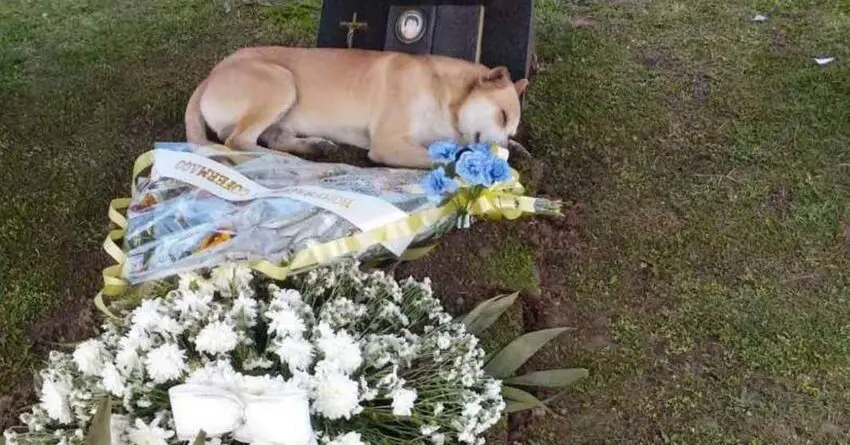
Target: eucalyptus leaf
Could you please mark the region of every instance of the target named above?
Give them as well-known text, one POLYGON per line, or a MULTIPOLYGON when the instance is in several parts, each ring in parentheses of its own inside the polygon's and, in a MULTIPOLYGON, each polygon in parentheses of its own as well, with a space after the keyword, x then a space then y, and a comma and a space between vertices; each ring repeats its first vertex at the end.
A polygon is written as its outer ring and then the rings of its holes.
POLYGON ((532 372, 521 376, 509 378, 503 381, 508 384, 523 386, 548 387, 560 388, 565 387, 587 376, 588 370, 581 368, 575 368, 571 369, 558 369, 532 372))
POLYGON ((505 378, 509 377, 543 346, 559 335, 568 330, 567 328, 553 328, 536 331, 526 334, 514 340, 489 360, 485 366, 485 371, 492 376, 498 378, 505 378))
POLYGON ((502 386, 502 395, 505 399, 506 403, 506 413, 510 413, 532 409, 541 407, 545 407, 544 402, 540 400, 535 396, 523 390, 509 386, 502 386))
POLYGON ((507 401, 504 413, 507 414, 524 411, 532 409, 539 407, 539 405, 523 402, 507 401))
POLYGON ((502 386, 502 394, 503 398, 507 401, 511 401, 527 403, 538 405, 542 405, 544 403, 532 394, 521 389, 510 386, 502 386))
POLYGON ((93 419, 85 441, 85 445, 111 445, 111 433, 110 429, 111 409, 111 398, 108 396, 102 399, 93 419))
POLYGON ((193 439, 192 445, 205 445, 206 435, 205 431, 201 430, 194 440, 193 439))
POLYGON ((516 292, 508 295, 500 295, 485 301, 477 306, 464 317, 463 322, 467 326, 467 331, 475 335, 480 334, 497 321, 515 302, 520 293, 516 292))

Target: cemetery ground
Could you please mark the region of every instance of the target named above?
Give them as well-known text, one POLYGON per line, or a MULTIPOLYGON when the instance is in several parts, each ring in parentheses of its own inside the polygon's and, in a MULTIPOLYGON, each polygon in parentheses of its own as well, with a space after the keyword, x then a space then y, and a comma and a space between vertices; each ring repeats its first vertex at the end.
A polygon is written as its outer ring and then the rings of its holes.
MULTIPOLYGON (((570 203, 564 219, 482 224, 447 237, 429 258, 399 268, 398 274, 430 275, 451 308, 462 311, 499 292, 522 290, 522 305, 489 336, 493 344, 521 331, 563 324, 575 329, 542 352, 533 364, 549 367, 586 367, 591 375, 553 405, 554 415, 530 414, 511 421, 510 437, 530 445, 581 444, 825 444, 850 442, 850 101, 850 3, 838 1, 596 0, 539 0, 537 10, 538 73, 532 83, 522 139, 535 159, 518 163, 532 192, 562 198, 570 203), (836 56, 834 63, 818 68, 813 57, 836 56), (753 14, 770 12, 765 23, 752 22, 753 14)), ((111 198, 127 194, 132 160, 158 140, 181 140, 184 101, 214 63, 238 46, 261 44, 312 44, 319 15, 318 1, 282 1, 277 7, 241 6, 226 14, 212 0, 6 0, 0 4, 0 387, 0 413, 5 427, 32 398, 31 374, 52 342, 76 341, 89 335, 97 317, 90 304, 107 261, 99 246, 106 233, 106 206, 111 198)))

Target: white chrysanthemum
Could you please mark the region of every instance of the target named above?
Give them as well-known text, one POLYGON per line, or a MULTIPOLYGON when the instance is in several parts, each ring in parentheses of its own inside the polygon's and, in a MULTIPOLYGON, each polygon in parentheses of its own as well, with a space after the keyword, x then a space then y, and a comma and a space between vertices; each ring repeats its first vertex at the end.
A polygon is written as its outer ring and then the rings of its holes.
POLYGON ((238 342, 238 338, 232 326, 227 322, 216 321, 204 327, 198 334, 195 341, 195 346, 198 351, 213 354, 226 353, 231 351, 236 348, 238 342))
POLYGON ((126 445, 125 437, 130 426, 130 421, 128 416, 119 414, 112 414, 110 418, 110 427, 111 445, 126 445))
POLYGON ((128 438, 133 445, 168 445, 167 439, 171 438, 176 433, 159 427, 160 418, 156 418, 149 424, 145 424, 145 422, 137 418, 135 421, 135 425, 128 430, 128 438))
POLYGON ((292 305, 300 304, 302 301, 302 296, 300 292, 296 290, 292 289, 280 289, 275 291, 273 295, 275 300, 292 305))
POLYGON ((281 337, 288 336, 300 337, 306 328, 304 321, 291 309, 283 309, 279 310, 266 312, 267 316, 270 320, 269 329, 281 337))
POLYGON ((397 416, 411 416, 414 403, 417 398, 417 394, 416 390, 405 389, 403 388, 398 388, 390 393, 390 397, 392 398, 392 404, 393 414, 397 416))
POLYGON ((127 390, 127 388, 123 377, 113 363, 106 363, 101 371, 102 383, 105 389, 116 397, 123 397, 127 390))
POLYGON ((71 390, 70 385, 64 381, 45 378, 42 385, 40 397, 41 406, 50 418, 58 421, 64 424, 70 423, 73 419, 72 418, 70 405, 68 400, 71 390))
POLYGON ((138 354, 134 348, 122 346, 117 352, 115 361, 117 368, 127 375, 131 374, 138 366, 140 362, 140 359, 138 354))
POLYGON ((233 305, 230 311, 230 314, 239 321, 248 321, 248 326, 254 326, 256 323, 256 319, 258 311, 258 304, 257 300, 241 292, 238 297, 233 301, 233 305))
POLYGON ((444 433, 438 433, 431 436, 430 437, 431 441, 433 445, 444 445, 446 441, 446 437, 444 433))
POLYGON ((102 366, 104 359, 104 346, 102 342, 94 339, 90 339, 79 344, 75 349, 73 355, 74 362, 79 370, 84 374, 90 376, 94 376, 98 375, 102 366))
POLYGON ((207 314, 211 305, 213 297, 213 293, 202 293, 189 290, 182 290, 178 297, 173 300, 173 306, 179 311, 182 318, 185 319, 198 318, 207 314))
POLYGON ((185 326, 173 318, 168 316, 161 316, 152 330, 155 332, 165 335, 178 335, 183 332, 185 326))
POLYGON ((288 364, 290 369, 301 370, 305 370, 313 363, 313 347, 311 343, 305 340, 289 337, 280 342, 275 352, 280 358, 282 362, 288 364))
POLYGON ((317 342, 318 349, 324 354, 325 359, 344 373, 352 373, 360 367, 363 361, 360 347, 351 335, 344 331, 333 332, 328 324, 322 323, 319 326, 320 337, 317 342))
POLYGON ((186 368, 185 355, 184 351, 180 350, 178 346, 174 344, 166 344, 150 351, 145 360, 146 371, 155 383, 163 383, 180 377, 186 368))
POLYGON ((343 418, 349 419, 352 415, 359 413, 362 409, 359 405, 358 383, 344 375, 339 373, 329 372, 325 372, 315 378, 314 383, 314 399, 313 408, 323 416, 331 420, 343 418))
POLYGON ((348 432, 348 433, 341 435, 335 437, 334 439, 327 443, 327 445, 364 445, 364 442, 362 442, 360 434, 355 432, 348 432))
POLYGON ((164 311, 161 300, 157 299, 146 299, 136 308, 134 309, 131 317, 131 321, 137 328, 150 331, 155 330, 160 323, 164 311))

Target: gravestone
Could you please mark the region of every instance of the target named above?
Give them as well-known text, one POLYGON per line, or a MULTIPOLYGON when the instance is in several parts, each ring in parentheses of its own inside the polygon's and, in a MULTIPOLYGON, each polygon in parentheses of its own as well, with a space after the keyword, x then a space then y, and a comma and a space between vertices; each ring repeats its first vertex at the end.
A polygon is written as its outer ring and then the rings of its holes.
POLYGON ((481 63, 490 67, 507 66, 514 80, 528 77, 530 73, 533 34, 533 0, 324 0, 317 43, 319 47, 355 48, 399 51, 416 54, 434 54, 460 58, 481 63))

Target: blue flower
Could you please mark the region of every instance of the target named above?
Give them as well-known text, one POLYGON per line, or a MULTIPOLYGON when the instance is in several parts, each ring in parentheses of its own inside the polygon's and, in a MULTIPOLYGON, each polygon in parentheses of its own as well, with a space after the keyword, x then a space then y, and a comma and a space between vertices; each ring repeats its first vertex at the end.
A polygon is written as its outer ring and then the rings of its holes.
POLYGON ((472 151, 466 151, 461 155, 456 167, 457 173, 465 180, 475 185, 481 185, 486 187, 490 187, 495 183, 510 179, 511 175, 510 167, 506 161, 493 155, 489 150, 483 150, 479 147, 470 146, 472 151))
POLYGON ((436 201, 441 201, 444 195, 456 192, 458 188, 458 184, 451 178, 447 176, 444 169, 441 167, 432 171, 422 179, 422 186, 428 196, 429 200, 436 201))
POLYGON ((494 159, 491 164, 489 173, 490 177, 493 182, 502 182, 507 180, 511 178, 511 172, 510 167, 507 161, 498 157, 494 157, 494 159))
POLYGON ((457 173, 465 180, 475 185, 481 185, 489 187, 492 183, 489 173, 493 157, 488 153, 480 151, 467 151, 462 154, 456 166, 457 173))
POLYGON ((449 141, 438 141, 431 144, 428 148, 428 154, 430 159, 436 162, 443 163, 450 163, 455 161, 455 158, 460 148, 456 143, 449 141))

